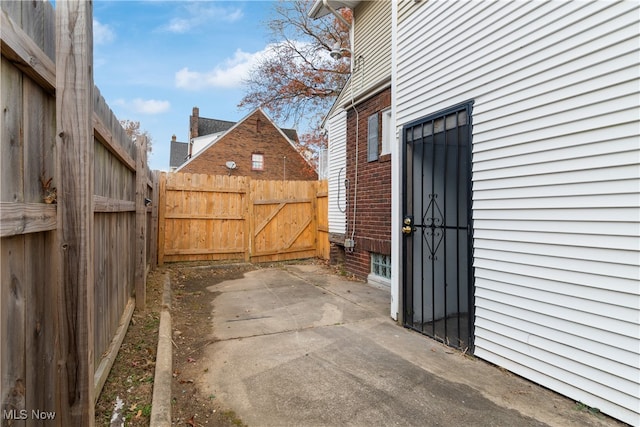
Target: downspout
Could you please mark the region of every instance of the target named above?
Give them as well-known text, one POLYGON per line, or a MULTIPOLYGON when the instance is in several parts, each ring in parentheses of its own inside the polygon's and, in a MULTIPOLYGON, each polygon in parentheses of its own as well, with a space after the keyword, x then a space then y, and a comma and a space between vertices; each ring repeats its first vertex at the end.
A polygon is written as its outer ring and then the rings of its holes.
MULTIPOLYGON (((356 154, 355 177, 354 200, 353 223, 350 241, 351 241, 350 247, 350 251, 353 251, 355 234, 356 211, 357 205, 358 170, 358 159, 359 115, 357 108, 355 107, 353 91, 353 84, 350 88, 351 94, 351 108, 355 111, 356 117, 356 154)), ((348 28, 352 39, 353 37, 352 26, 339 12, 329 5, 328 0, 322 0, 323 6, 348 28)), ((353 76, 354 65, 353 62, 353 55, 351 61, 351 71, 353 76)), ((353 46, 353 40, 351 40, 351 46, 353 46)))

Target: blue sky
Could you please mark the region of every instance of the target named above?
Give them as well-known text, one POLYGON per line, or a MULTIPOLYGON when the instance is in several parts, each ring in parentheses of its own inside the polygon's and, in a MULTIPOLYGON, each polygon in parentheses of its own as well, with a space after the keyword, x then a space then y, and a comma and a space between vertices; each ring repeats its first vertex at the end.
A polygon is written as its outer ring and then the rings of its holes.
POLYGON ((168 170, 170 140, 174 133, 179 141, 187 142, 189 118, 194 106, 200 107, 200 116, 233 121, 241 119, 251 111, 236 107, 243 95, 242 79, 264 52, 270 41, 266 24, 273 13, 273 1, 160 1, 156 0, 134 1, 118 1, 96 0, 93 8, 94 28, 94 81, 118 118, 139 121, 143 130, 147 130, 153 139, 153 151, 148 163, 152 169, 168 170))

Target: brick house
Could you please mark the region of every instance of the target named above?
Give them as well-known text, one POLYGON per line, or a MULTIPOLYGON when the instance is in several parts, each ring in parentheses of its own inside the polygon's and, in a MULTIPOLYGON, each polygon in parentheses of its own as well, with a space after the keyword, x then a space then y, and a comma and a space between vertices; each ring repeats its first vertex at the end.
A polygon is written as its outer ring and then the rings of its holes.
POLYGON ((391 88, 386 88, 347 111, 347 140, 355 142, 347 147, 346 164, 346 176, 352 191, 347 192, 347 209, 346 240, 353 239, 353 247, 345 252, 345 267, 351 273, 359 277, 384 284, 390 277, 391 233, 391 154, 382 145, 383 117, 391 104, 391 88))
POLYGON ((217 175, 229 175, 248 176, 254 179, 275 180, 317 180, 317 174, 313 167, 298 150, 294 145, 297 141, 297 132, 292 129, 280 129, 261 108, 256 109, 237 123, 200 117, 198 108, 194 107, 190 122, 190 139, 188 160, 177 168, 175 172, 198 173, 217 175))
POLYGON ((384 1, 379 2, 363 1, 333 1, 328 4, 317 0, 309 14, 313 18, 320 18, 329 14, 333 8, 348 7, 352 9, 355 24, 351 28, 351 76, 325 120, 324 127, 328 133, 329 232, 331 247, 330 257, 332 263, 342 263, 346 271, 360 278, 389 287, 391 282, 391 142, 395 137, 391 119, 391 3, 384 1))

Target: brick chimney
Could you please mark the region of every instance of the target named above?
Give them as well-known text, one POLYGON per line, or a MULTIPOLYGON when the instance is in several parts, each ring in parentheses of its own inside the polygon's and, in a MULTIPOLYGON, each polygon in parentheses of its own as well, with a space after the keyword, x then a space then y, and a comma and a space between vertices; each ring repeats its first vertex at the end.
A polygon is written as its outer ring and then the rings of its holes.
POLYGON ((199 111, 199 107, 193 107, 192 114, 190 117, 190 125, 189 138, 188 153, 190 159, 192 155, 192 140, 200 135, 198 133, 199 111))

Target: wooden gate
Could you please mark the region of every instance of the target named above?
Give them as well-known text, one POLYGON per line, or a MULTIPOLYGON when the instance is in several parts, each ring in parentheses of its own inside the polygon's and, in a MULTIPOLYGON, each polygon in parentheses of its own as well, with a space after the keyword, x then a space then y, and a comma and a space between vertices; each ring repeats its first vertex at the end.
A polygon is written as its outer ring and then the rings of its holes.
POLYGON ((259 262, 273 261, 321 256, 328 256, 328 241, 322 225, 327 221, 318 219, 318 212, 326 212, 326 183, 313 181, 259 181, 244 177, 175 173, 163 173, 160 178, 159 247, 159 262, 211 260, 241 260, 259 262))

